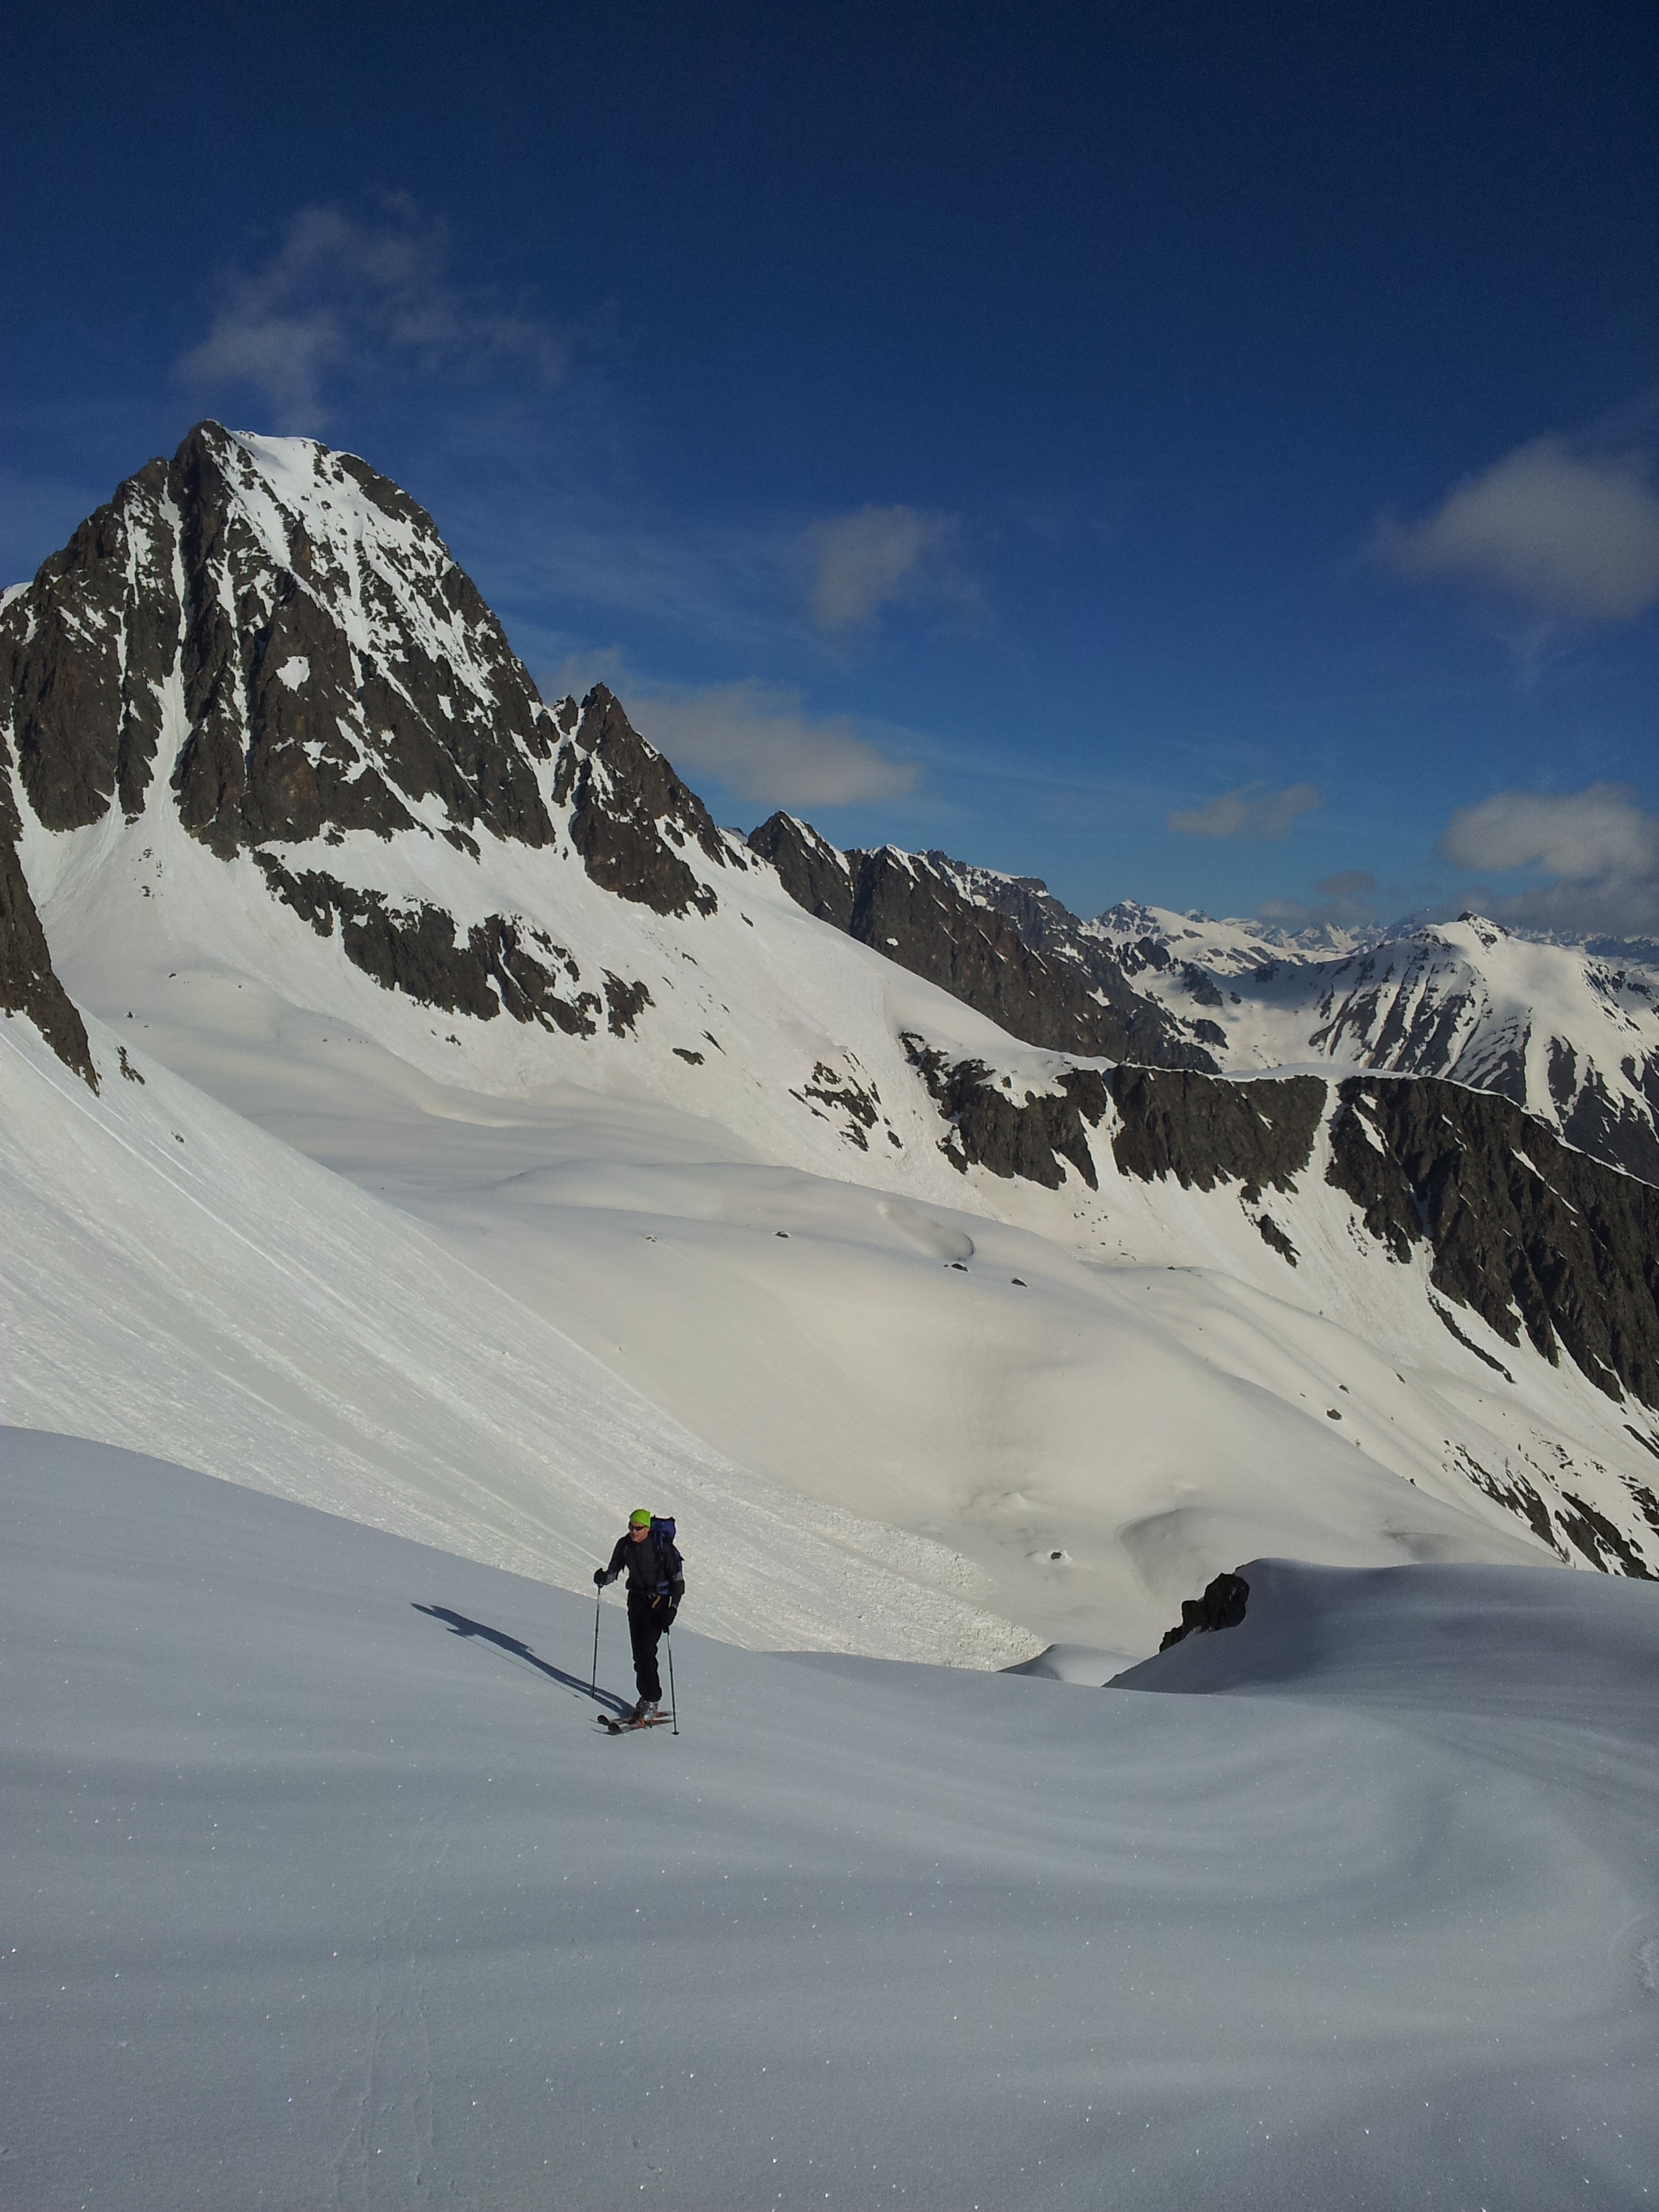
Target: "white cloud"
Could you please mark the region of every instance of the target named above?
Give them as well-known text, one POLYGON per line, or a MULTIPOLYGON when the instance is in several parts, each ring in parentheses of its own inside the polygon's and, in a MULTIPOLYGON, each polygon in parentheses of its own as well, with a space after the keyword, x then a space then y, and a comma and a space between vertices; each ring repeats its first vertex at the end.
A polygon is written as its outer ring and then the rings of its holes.
POLYGON ((814 524, 802 536, 801 547, 807 566, 807 601, 813 621, 825 631, 843 630, 867 623, 888 604, 953 601, 965 611, 977 605, 977 592, 953 558, 960 526, 956 518, 900 506, 865 507, 850 514, 814 524))
POLYGON ((751 680, 694 690, 660 688, 632 678, 617 654, 574 655, 557 671, 549 687, 552 696, 568 690, 579 695, 598 680, 617 690, 635 725, 690 781, 703 774, 717 778, 734 796, 766 808, 797 811, 902 798, 913 788, 920 771, 916 763, 893 760, 877 748, 847 717, 808 718, 798 692, 751 680))
POLYGON ((1483 873, 1536 871, 1542 879, 1482 902, 1496 919, 1571 933, 1636 934, 1659 929, 1659 815, 1644 811, 1626 787, 1598 782, 1577 793, 1558 794, 1505 791, 1454 814, 1437 845, 1439 857, 1456 866, 1483 873))
POLYGON ((1215 796, 1199 808, 1173 811, 1166 816, 1166 828, 1182 834, 1217 839, 1231 838, 1251 840, 1278 839, 1285 836, 1297 816, 1317 808, 1322 804, 1316 787, 1305 782, 1276 790, 1260 781, 1215 796))
POLYGON ((1659 506, 1645 455, 1583 452, 1559 437, 1545 436, 1513 450, 1483 472, 1459 483, 1434 512, 1413 524, 1384 518, 1373 534, 1372 552, 1401 574, 1414 577, 1456 579, 1496 587, 1550 616, 1611 622, 1627 620, 1659 600, 1659 506))
POLYGON ((376 219, 365 222, 330 206, 310 206, 295 216, 279 248, 258 271, 230 279, 206 339, 179 359, 178 372, 184 382, 203 391, 249 386, 261 394, 283 431, 314 431, 325 422, 326 391, 341 376, 392 361, 429 374, 470 377, 509 367, 543 386, 557 380, 567 365, 568 342, 539 319, 502 312, 486 294, 458 285, 448 274, 449 245, 443 227, 424 222, 411 202, 401 195, 384 201, 376 219))

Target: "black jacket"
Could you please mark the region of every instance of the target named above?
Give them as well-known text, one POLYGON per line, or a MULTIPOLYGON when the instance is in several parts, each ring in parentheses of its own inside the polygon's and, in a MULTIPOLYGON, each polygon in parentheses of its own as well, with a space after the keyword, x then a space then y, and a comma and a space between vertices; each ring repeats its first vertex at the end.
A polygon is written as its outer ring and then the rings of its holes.
POLYGON ((661 1597, 677 1607, 685 1595, 683 1573, 667 1556, 654 1530, 637 1543, 627 1534, 617 1541, 605 1571, 606 1582, 615 1581, 625 1571, 630 1595, 637 1592, 652 1598, 661 1597))

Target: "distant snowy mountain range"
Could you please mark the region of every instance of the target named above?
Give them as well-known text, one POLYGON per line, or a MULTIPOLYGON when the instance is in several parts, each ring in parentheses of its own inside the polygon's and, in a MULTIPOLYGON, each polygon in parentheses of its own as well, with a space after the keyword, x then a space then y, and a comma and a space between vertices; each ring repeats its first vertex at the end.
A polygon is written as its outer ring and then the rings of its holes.
POLYGON ((778 815, 753 838, 804 905, 927 974, 1031 1041, 1218 1072, 1333 1065, 1444 1079, 1510 1098, 1580 1150, 1659 1184, 1659 965, 1651 945, 1574 945, 1516 934, 1474 914, 1402 933, 1327 927, 1291 935, 1265 923, 1221 921, 1122 901, 1091 921, 1071 915, 1039 882, 963 865, 939 852, 908 855, 893 849, 846 856, 850 899, 830 896, 829 848, 805 825, 778 815), (984 943, 988 956, 976 968, 962 950, 984 943), (932 930, 917 927, 917 906, 932 908, 932 930), (973 922, 969 908, 1001 923, 973 922))
POLYGON ((1148 1649, 1178 1600, 1238 1559, 1273 1551, 1360 1566, 1403 1559, 1550 1559, 1641 1576, 1659 1571, 1659 1019, 1647 970, 1467 921, 1368 945, 1269 945, 1254 928, 1124 907, 1080 922, 1038 886, 927 854, 840 852, 793 817, 724 831, 607 691, 546 703, 423 512, 357 459, 206 425, 130 480, 0 612, 0 902, 14 1310, 8 1417, 216 1471, 520 1571, 572 1583, 636 1464, 719 1537, 699 1589, 719 1633, 992 1662, 1060 1639, 1148 1649), (746 1503, 812 1547, 813 1575, 775 1613, 750 1602, 769 1547, 745 1529, 746 1503))

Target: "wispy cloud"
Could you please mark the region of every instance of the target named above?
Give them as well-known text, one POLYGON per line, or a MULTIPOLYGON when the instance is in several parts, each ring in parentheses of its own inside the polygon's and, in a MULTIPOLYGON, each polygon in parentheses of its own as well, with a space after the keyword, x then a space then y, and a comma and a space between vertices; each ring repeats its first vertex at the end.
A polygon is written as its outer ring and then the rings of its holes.
POLYGON ((801 535, 800 550, 805 562, 808 608, 814 623, 824 633, 842 632, 868 624, 890 604, 949 605, 961 614, 977 611, 980 593, 959 560, 960 521, 954 516, 898 506, 871 507, 813 524, 801 535))
POLYGON ((617 692, 639 731, 691 779, 703 774, 716 778, 733 796, 763 807, 797 810, 848 805, 902 798, 913 789, 921 769, 916 763, 893 759, 845 716, 811 717, 796 690, 750 680, 692 689, 655 685, 631 675, 617 653, 572 655, 550 680, 551 691, 582 691, 601 679, 617 692))
POLYGON ((412 201, 400 194, 385 199, 369 219, 325 204, 305 208, 293 218, 277 250, 258 270, 228 277, 207 337, 176 364, 180 380, 201 392, 251 390, 260 396, 283 431, 313 432, 325 426, 330 393, 343 383, 387 365, 465 380, 508 369, 544 387, 558 380, 568 364, 568 338, 539 318, 505 311, 490 293, 458 283, 451 272, 452 246, 444 226, 424 220, 412 201))
POLYGON ((1317 789, 1306 781, 1275 790, 1264 782, 1255 782, 1215 796, 1198 808, 1171 811, 1166 817, 1166 828, 1182 834, 1213 839, 1271 840, 1285 837, 1298 816, 1317 808, 1322 804, 1317 789))
POLYGON ((1286 898, 1265 901, 1258 909, 1258 918, 1294 932, 1323 927, 1351 927, 1377 920, 1381 884, 1369 870, 1349 870, 1326 876, 1312 884, 1316 897, 1311 902, 1286 898))
POLYGON ((1571 933, 1640 934, 1659 929, 1659 815, 1644 810, 1628 787, 1597 782, 1577 793, 1559 794, 1505 790, 1454 814, 1436 848, 1442 860, 1483 875, 1534 871, 1540 879, 1480 902, 1498 920, 1571 933))
POLYGON ((1545 436, 1522 446, 1454 487, 1435 511, 1413 522, 1385 516, 1372 532, 1372 556, 1408 578, 1458 580, 1496 589, 1549 617, 1616 623, 1630 619, 1659 600, 1659 499, 1650 480, 1650 459, 1640 451, 1610 453, 1583 449, 1559 436, 1545 436))

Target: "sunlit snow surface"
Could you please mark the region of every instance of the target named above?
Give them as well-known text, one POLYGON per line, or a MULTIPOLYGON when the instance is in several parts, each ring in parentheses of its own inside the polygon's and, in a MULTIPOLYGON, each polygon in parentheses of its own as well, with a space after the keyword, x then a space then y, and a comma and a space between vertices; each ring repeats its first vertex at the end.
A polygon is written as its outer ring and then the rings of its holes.
MULTIPOLYGON (((506 2207, 1116 2206, 1202 2212, 1643 2205, 1659 2178, 1659 1590, 1601 1577, 1488 1567, 1348 1571, 1255 1563, 1245 1626, 1188 1643, 1138 1670, 1136 1691, 825 1656, 766 1656, 676 1632, 681 1733, 611 1741, 592 1722, 592 1604, 316 1511, 117 1451, 15 1431, 5 1435, 4 1701, 8 1723, 5 2203, 17 2207, 506 2207)), ((630 1689, 616 1599, 605 1612, 601 1699, 630 1689)))
POLYGON ((679 1516, 703 1550, 700 1626, 733 1639, 994 1667, 1060 1642, 1144 1653, 1209 1577, 1265 1548, 1340 1565, 1547 1558, 1527 1528, 1466 1481, 1446 1439, 1470 1439, 1487 1465, 1565 1443, 1617 1464, 1638 1456, 1613 1407, 1571 1371, 1528 1357, 1502 1387, 1436 1322, 1410 1270, 1345 1268, 1346 1213, 1315 1184, 1308 1218, 1328 1213, 1329 1266, 1304 1229, 1304 1263, 1294 1274, 1263 1247, 1230 1197, 1122 1184, 1109 1194, 1113 1220, 1139 1253, 1092 1265, 1033 1230, 758 1159, 729 1133, 646 1099, 568 1092, 514 1101, 438 1085, 335 1021, 280 1008, 193 1044, 216 1089, 294 1139, 291 1146, 156 1063, 141 1022, 91 1029, 106 1079, 96 1099, 18 1021, 0 1028, 9 1237, 7 1419, 151 1452, 571 1588, 605 1528, 640 1498, 679 1516), (781 1585, 755 1577, 781 1536, 811 1552, 811 1572, 781 1585))

